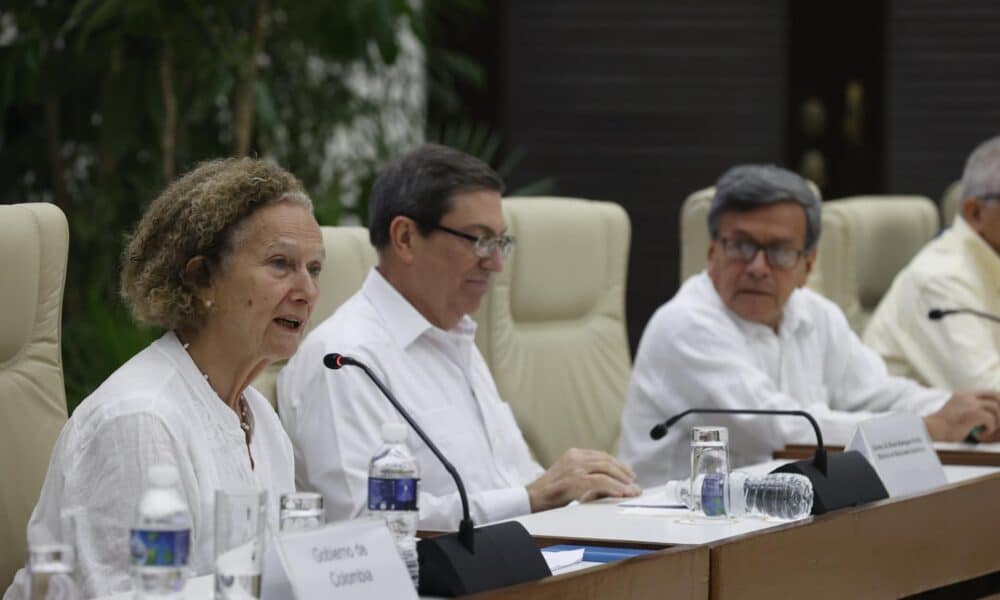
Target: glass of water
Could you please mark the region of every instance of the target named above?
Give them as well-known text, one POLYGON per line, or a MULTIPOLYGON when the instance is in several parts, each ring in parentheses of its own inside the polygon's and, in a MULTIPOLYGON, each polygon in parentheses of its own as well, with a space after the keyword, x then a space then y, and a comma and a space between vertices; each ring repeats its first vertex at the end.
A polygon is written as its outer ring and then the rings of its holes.
POLYGON ((691 450, 690 494, 692 499, 692 510, 710 517, 725 517, 724 488, 729 471, 728 430, 724 427, 694 427, 692 431, 691 450))
POLYGON ((260 598, 260 583, 267 523, 267 491, 236 492, 216 489, 215 498, 215 599, 220 600, 260 598))
POLYGON ((279 526, 281 531, 298 531, 314 529, 325 524, 323 496, 319 493, 309 492, 292 492, 282 494, 280 500, 279 526))
POLYGON ((73 578, 75 562, 74 550, 72 544, 51 543, 30 546, 27 552, 26 567, 28 578, 26 596, 27 600, 77 600, 83 597, 73 578))

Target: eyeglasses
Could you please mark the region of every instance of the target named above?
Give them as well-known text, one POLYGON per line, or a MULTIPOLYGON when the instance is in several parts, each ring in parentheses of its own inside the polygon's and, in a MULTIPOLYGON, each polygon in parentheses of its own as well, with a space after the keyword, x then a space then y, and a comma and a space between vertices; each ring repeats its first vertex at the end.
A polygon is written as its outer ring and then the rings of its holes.
POLYGON ((800 258, 806 254, 806 250, 798 250, 781 246, 772 246, 764 247, 752 242, 744 240, 733 240, 719 236, 718 240, 721 244, 726 258, 736 261, 751 263, 759 251, 764 251, 767 263, 773 268, 789 269, 796 265, 800 258))
POLYGON ((516 240, 513 236, 507 235, 501 235, 489 234, 476 236, 438 224, 434 228, 464 239, 473 242, 473 250, 475 255, 481 258, 489 258, 498 248, 503 258, 508 258, 512 253, 516 244, 516 240))

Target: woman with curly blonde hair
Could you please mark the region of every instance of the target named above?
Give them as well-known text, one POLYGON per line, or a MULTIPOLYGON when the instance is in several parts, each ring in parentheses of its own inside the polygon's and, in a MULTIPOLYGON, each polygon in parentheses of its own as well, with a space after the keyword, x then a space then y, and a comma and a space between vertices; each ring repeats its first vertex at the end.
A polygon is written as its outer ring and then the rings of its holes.
POLYGON ((138 321, 166 328, 165 334, 118 369, 79 406, 60 434, 38 503, 29 522, 28 537, 34 543, 62 539, 76 542, 78 561, 77 576, 86 598, 129 590, 129 529, 151 465, 168 465, 178 469, 179 486, 192 514, 189 566, 195 575, 211 573, 215 490, 266 489, 275 509, 279 494, 294 490, 293 450, 273 408, 249 383, 271 362, 291 356, 299 344, 318 295, 317 279, 324 259, 322 236, 301 183, 293 175, 267 161, 244 158, 207 161, 170 184, 148 208, 129 240, 123 258, 122 293, 138 321), (59 530, 72 522, 73 531, 59 530))

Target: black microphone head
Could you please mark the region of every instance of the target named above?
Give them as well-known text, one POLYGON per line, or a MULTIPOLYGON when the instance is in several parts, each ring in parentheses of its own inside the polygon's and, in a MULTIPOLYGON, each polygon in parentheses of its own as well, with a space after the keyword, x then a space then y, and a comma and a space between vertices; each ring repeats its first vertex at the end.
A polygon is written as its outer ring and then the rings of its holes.
POLYGON ((944 311, 940 309, 931 309, 928 313, 928 318, 932 320, 939 320, 944 317, 944 311))
POLYGON ((653 427, 650 432, 650 436, 654 441, 663 438, 666 434, 668 430, 665 424, 661 423, 653 427))
POLYGON ((323 361, 324 365, 328 368, 332 370, 338 370, 344 365, 343 356, 338 353, 329 353, 324 356, 323 361))

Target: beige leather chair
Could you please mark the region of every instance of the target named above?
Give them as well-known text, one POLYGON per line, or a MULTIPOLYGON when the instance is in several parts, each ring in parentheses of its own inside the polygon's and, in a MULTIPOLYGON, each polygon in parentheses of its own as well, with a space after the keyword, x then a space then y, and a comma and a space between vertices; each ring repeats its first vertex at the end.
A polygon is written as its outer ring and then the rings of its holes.
POLYGON ((630 354, 626 331, 624 300, 631 225, 625 212, 618 204, 565 198, 514 198, 503 201, 510 232, 518 238, 516 251, 496 277, 477 314, 477 343, 492 372, 502 398, 510 405, 519 426, 538 461, 546 467, 571 446, 614 451, 630 372, 630 354))
POLYGON ((850 249, 854 257, 847 257, 851 262, 848 271, 854 271, 844 278, 849 287, 842 291, 842 298, 833 298, 843 309, 854 331, 860 335, 878 304, 899 271, 908 264, 915 254, 939 232, 939 219, 937 207, 930 199, 922 196, 904 196, 875 195, 844 198, 824 203, 824 215, 831 212, 843 218, 830 224, 830 236, 840 236, 844 247, 850 249))
MULTIPOLYGON (((351 226, 343 227, 322 227, 326 256, 323 269, 319 281, 320 295, 308 326, 309 330, 325 320, 345 301, 361 287, 371 267, 376 264, 377 256, 369 241, 368 231, 365 227, 351 226)), ((271 365, 261 373, 253 383, 254 387, 264 395, 277 408, 276 387, 277 374, 286 362, 282 361, 271 365)))
POLYGON ((53 447, 67 416, 61 356, 61 315, 67 262, 68 230, 66 218, 55 205, 43 203, 0 205, 0 256, 4 265, 0 270, 0 421, 0 466, 3 479, 0 490, 0 590, 5 590, 24 561, 27 522, 38 498, 53 447))
POLYGON ((950 227, 955 217, 961 209, 962 197, 962 190, 961 181, 956 181, 948 186, 943 195, 941 201, 940 205, 941 227, 950 227))
POLYGON ((688 196, 681 208, 680 223, 681 256, 680 281, 682 283, 705 268, 707 261, 707 254, 710 242, 710 237, 707 224, 712 199, 714 195, 714 186, 694 192, 688 196))

